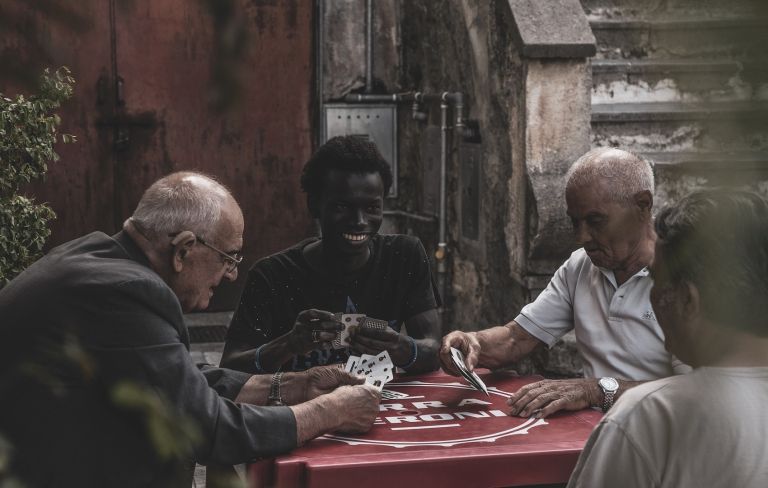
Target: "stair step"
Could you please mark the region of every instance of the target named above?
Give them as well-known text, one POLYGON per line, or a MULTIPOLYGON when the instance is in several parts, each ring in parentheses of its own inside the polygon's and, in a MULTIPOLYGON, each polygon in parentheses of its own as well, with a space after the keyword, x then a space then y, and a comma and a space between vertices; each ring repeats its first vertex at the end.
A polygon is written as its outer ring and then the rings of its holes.
POLYGON ((708 119, 768 119, 768 101, 738 101, 736 102, 719 102, 697 103, 675 102, 623 103, 616 103, 596 104, 592 105, 592 123, 646 122, 657 121, 686 121, 708 119))
POLYGON ((592 19, 590 24, 598 44, 598 57, 618 59, 623 58, 686 58, 707 56, 732 57, 730 56, 764 59, 765 44, 768 40, 768 16, 745 16, 725 18, 695 17, 691 16, 683 18, 666 18, 657 20, 637 19, 592 19))
POLYGON ((682 151, 678 152, 646 152, 641 155, 653 162, 656 167, 667 168, 679 168, 683 169, 694 168, 700 170, 734 170, 743 171, 768 170, 768 152, 752 151, 712 152, 682 151))
POLYGON ((595 59, 592 63, 593 74, 621 74, 634 75, 691 73, 696 74, 719 73, 737 73, 741 68, 741 63, 732 59, 709 60, 686 60, 658 59, 595 59))
POLYGON ((741 28, 758 28, 768 26, 768 19, 763 17, 735 17, 728 18, 696 17, 692 16, 687 18, 676 18, 652 20, 642 19, 594 19, 589 22, 593 30, 651 30, 662 31, 666 30, 681 31, 715 30, 741 28))

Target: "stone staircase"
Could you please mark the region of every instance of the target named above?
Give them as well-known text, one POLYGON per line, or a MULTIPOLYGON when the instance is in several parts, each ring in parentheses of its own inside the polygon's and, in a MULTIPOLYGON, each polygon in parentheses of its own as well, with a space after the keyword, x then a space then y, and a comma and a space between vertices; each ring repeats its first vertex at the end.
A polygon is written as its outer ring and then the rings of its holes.
POLYGON ((768 193, 768 2, 745 0, 718 1, 710 0, 581 0, 598 44, 598 53, 592 62, 593 78, 592 105, 592 145, 622 147, 641 154, 655 163, 658 189, 657 205, 677 199, 692 189, 704 186, 748 185, 764 194, 768 193))

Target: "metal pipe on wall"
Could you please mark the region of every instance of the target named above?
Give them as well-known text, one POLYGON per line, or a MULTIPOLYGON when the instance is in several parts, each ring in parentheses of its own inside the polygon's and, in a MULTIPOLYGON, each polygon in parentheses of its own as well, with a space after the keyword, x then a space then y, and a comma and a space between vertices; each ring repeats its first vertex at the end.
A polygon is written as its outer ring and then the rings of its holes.
POLYGON ((440 167, 439 203, 438 222, 439 227, 438 236, 438 247, 435 253, 437 265, 437 286, 442 298, 445 299, 446 295, 447 273, 447 238, 447 226, 446 203, 448 143, 448 131, 450 128, 448 124, 448 101, 446 97, 449 92, 444 92, 441 96, 441 102, 440 106, 441 114, 441 144, 440 167))
POLYGON ((373 92, 373 22, 374 24, 373 15, 373 0, 366 0, 366 58, 365 93, 369 94, 373 92))

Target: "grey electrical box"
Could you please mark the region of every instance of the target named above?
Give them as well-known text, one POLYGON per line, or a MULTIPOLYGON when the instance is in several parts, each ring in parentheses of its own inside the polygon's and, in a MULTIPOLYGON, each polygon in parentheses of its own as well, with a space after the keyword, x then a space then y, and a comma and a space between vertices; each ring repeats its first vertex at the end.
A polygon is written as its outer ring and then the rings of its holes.
POLYGON ((322 135, 323 142, 333 137, 341 135, 351 135, 364 138, 375 143, 384 158, 391 166, 393 177, 393 184, 387 197, 397 197, 397 118, 396 105, 388 104, 367 104, 363 105, 345 104, 325 104, 323 108, 325 114, 322 135))

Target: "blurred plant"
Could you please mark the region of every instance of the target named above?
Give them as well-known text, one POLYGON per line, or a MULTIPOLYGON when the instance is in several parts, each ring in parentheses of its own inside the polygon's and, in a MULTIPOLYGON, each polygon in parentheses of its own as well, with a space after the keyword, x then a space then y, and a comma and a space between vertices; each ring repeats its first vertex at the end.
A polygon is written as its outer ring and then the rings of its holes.
POLYGON ((173 410, 170 403, 154 389, 131 381, 123 381, 116 384, 111 390, 111 398, 114 404, 120 408, 135 412, 145 421, 146 433, 160 461, 186 461, 193 458, 191 449, 202 441, 202 436, 198 425, 193 419, 184 416, 173 410))
POLYGON ((34 200, 18 194, 21 186, 44 176, 49 162, 57 161, 60 157, 54 150, 54 144, 60 140, 65 143, 74 142, 74 136, 67 134, 59 134, 57 130, 61 120, 54 112, 63 102, 72 96, 74 81, 67 67, 61 67, 52 73, 47 68, 42 75, 38 94, 27 97, 21 94, 11 99, 0 92, 0 288, 38 258, 49 235, 48 223, 56 215, 46 204, 35 204, 34 200))

